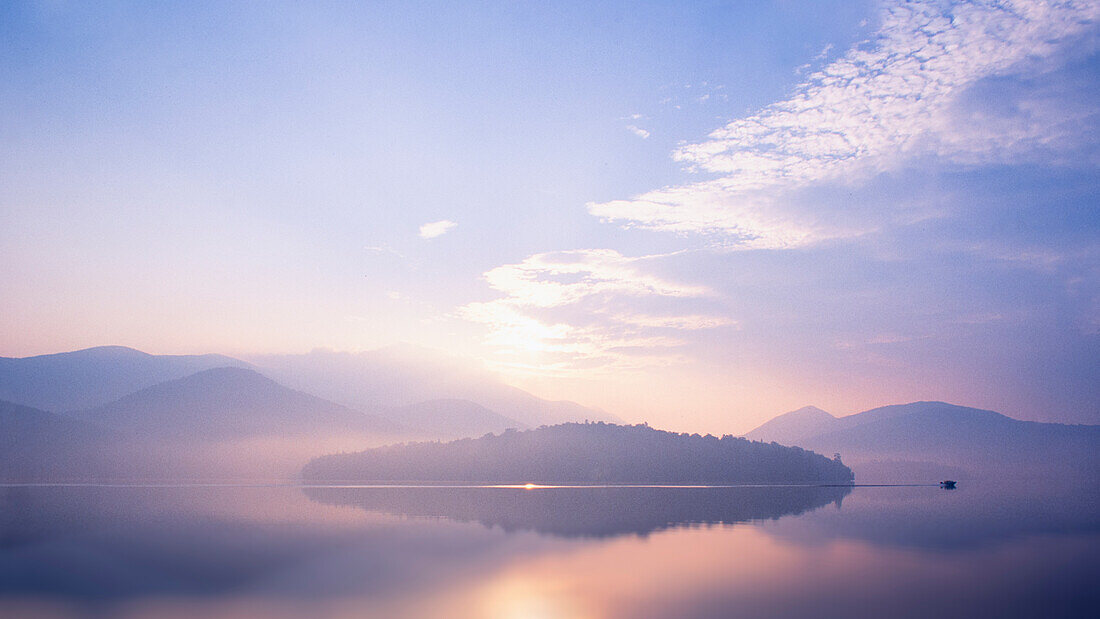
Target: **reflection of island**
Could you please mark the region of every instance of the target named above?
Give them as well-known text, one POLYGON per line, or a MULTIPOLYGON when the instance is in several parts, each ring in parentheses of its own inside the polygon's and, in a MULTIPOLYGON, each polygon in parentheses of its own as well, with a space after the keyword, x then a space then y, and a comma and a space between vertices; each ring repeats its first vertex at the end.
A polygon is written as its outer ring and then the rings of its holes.
POLYGON ((310 487, 303 490, 312 499, 325 504, 355 506, 365 510, 420 517, 439 517, 459 521, 476 521, 488 527, 498 526, 506 531, 525 530, 565 537, 606 537, 627 534, 645 535, 654 531, 695 524, 727 524, 779 518, 786 515, 799 514, 834 502, 838 507, 852 487, 840 486, 704 487, 563 487, 532 490, 484 487, 310 487))

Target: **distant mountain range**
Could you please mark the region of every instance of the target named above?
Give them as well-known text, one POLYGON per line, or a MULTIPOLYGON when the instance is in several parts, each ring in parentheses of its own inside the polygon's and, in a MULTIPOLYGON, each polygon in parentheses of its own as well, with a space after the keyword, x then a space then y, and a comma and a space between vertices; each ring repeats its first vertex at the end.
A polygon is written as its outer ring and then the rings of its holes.
POLYGON ((499 414, 474 402, 458 399, 435 399, 404 406, 379 408, 379 414, 408 428, 413 428, 434 438, 455 438, 502 432, 508 429, 526 429, 527 425, 514 419, 499 414))
POLYGON ((317 350, 307 354, 257 357, 251 360, 266 374, 287 385, 354 408, 368 411, 390 407, 402 407, 430 400, 467 400, 518 423, 518 427, 536 427, 540 425, 584 420, 618 422, 618 418, 603 411, 582 406, 573 402, 544 400, 517 388, 503 384, 491 374, 465 361, 419 347, 400 345, 359 353, 317 350))
MULTIPOLYGON (((325 352, 241 360, 219 355, 160 356, 122 347, 103 347, 20 359, 0 358, 0 478, 119 475, 134 476, 208 475, 210 471, 241 471, 251 465, 250 474, 290 475, 319 454, 362 449, 402 440, 446 440, 576 421, 610 419, 610 415, 569 402, 545 400, 497 381, 488 373, 424 349, 399 347, 358 354, 325 352)), ((1034 475, 1094 476, 1100 469, 1100 427, 1017 421, 994 412, 937 402, 919 402, 879 408, 841 418, 811 406, 779 416, 747 434, 747 439, 798 446, 828 456, 839 452, 861 481, 915 481, 971 475, 1025 476, 1034 475)))
POLYGON ((924 476, 939 471, 975 475, 1026 476, 1043 473, 1095 475, 1100 469, 1100 426, 1072 425, 1019 421, 991 411, 935 402, 918 402, 878 408, 839 418, 814 407, 808 407, 778 416, 745 435, 747 439, 798 446, 823 453, 840 453, 856 472, 858 481, 899 481, 918 472, 924 476))
POLYGON ((102 456, 111 433, 97 426, 38 409, 0 400, 0 481, 23 481, 72 478, 88 471, 104 472, 102 456))
POLYGON ((75 351, 22 358, 0 358, 0 399, 55 412, 81 410, 103 405, 150 386, 180 378, 205 370, 220 367, 250 367, 246 362, 216 354, 192 356, 152 355, 130 348, 118 346, 105 346, 75 351))
MULTIPOLYGON (((300 394, 316 396, 311 404, 332 412, 337 405, 372 416, 415 437, 448 438, 578 420, 616 420, 611 415, 570 402, 545 400, 500 382, 487 372, 480 372, 455 359, 424 349, 404 346, 357 354, 317 351, 308 354, 260 357, 252 363, 217 354, 189 356, 153 355, 121 346, 106 346, 70 352, 23 358, 0 358, 0 400, 60 413, 78 411, 77 417, 124 415, 114 409, 145 406, 156 412, 164 408, 168 386, 141 395, 141 399, 122 400, 138 392, 210 369, 233 368, 252 370, 279 382, 238 386, 237 392, 252 387, 271 391, 274 384, 285 385, 300 394)), ((183 383, 175 387, 184 391, 191 384, 197 389, 218 388, 218 383, 208 376, 210 384, 183 383)), ((267 397, 269 404, 281 396, 274 393, 258 394, 257 398, 267 397)), ((227 383, 219 393, 234 391, 227 383)), ((249 375, 236 373, 238 381, 249 375)), ((259 400, 246 406, 261 406, 259 400)))
POLYGON ((390 420, 356 411, 314 396, 287 388, 253 370, 235 367, 224 367, 201 371, 186 377, 151 386, 99 407, 71 414, 75 418, 99 425, 123 434, 149 438, 209 441, 274 436, 283 437, 321 435, 344 432, 397 434, 402 428, 390 420))
POLYGON ((838 419, 822 409, 812 406, 807 406, 791 412, 780 415, 767 422, 745 435, 746 439, 768 442, 777 442, 783 444, 796 444, 801 441, 827 431, 832 428, 838 419))
POLYGON ((306 460, 322 453, 408 439, 448 439, 529 428, 532 424, 598 417, 601 413, 566 402, 549 402, 498 382, 490 376, 419 349, 392 350, 373 355, 326 353, 270 358, 279 367, 272 369, 221 355, 159 356, 123 347, 110 346, 27 358, 0 358, 0 477, 7 478, 206 475, 213 471, 294 475, 306 460), (521 420, 454 394, 471 395, 515 413, 521 420), (312 385, 338 397, 338 402, 314 394, 300 385, 312 385), (416 381, 424 381, 423 395, 417 398, 416 381))

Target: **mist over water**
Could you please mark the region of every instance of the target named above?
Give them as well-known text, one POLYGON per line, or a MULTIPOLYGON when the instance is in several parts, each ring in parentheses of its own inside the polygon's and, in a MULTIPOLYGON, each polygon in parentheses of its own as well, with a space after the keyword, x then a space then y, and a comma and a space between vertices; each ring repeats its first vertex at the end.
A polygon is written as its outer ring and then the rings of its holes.
POLYGON ((933 486, 908 487, 540 488, 214 486, 6 486, 0 489, 0 616, 255 616, 515 617, 934 616, 1089 616, 1100 610, 1100 596, 1092 585, 1100 574, 1100 493, 1093 486, 1010 487, 976 483, 949 492, 933 486))
POLYGON ((880 0, 613 2, 84 2, 0 0, 0 619, 380 618, 384 619, 1100 618, 1100 0, 880 0))
POLYGON ((1100 489, 1094 482, 1100 427, 1023 422, 989 411, 932 401, 883 407, 840 418, 810 407, 779 416, 744 438, 577 420, 445 441, 452 433, 511 422, 474 402, 447 398, 363 411, 289 387, 247 367, 216 367, 144 387, 146 372, 128 372, 125 360, 139 359, 149 371, 181 360, 112 349, 72 352, 49 359, 13 360, 9 367, 65 362, 50 371, 2 373, 32 404, 0 401, 0 617, 385 617, 529 618, 906 617, 1092 617, 1100 613, 1095 584, 1100 573, 1100 489), (36 408, 75 360, 102 376, 121 376, 133 393, 96 405, 97 388, 73 382, 84 408, 60 413, 36 408), (940 489, 942 479, 958 480, 957 490, 940 489))

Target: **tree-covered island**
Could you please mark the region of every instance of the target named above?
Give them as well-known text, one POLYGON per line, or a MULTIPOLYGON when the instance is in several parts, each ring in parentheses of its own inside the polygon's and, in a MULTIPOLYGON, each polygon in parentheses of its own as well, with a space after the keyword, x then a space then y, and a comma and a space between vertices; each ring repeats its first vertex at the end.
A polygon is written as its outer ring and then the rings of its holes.
POLYGON ((570 423, 452 441, 406 443, 315 458, 303 468, 303 480, 321 482, 351 481, 368 482, 435 482, 575 484, 607 483, 616 484, 850 484, 854 478, 852 471, 840 461, 798 448, 752 441, 729 435, 720 437, 662 431, 644 424, 627 426, 602 423, 570 423))

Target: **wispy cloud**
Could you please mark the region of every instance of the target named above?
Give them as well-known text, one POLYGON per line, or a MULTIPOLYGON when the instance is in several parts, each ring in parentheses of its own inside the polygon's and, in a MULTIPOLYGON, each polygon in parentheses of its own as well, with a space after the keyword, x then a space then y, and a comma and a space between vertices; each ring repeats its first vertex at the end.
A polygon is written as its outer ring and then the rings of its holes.
POLYGON ((792 208, 784 196, 791 191, 819 182, 853 182, 895 167, 912 158, 929 155, 965 162, 993 160, 1010 156, 1014 150, 1041 141, 1058 119, 1042 122, 1042 113, 983 126, 972 117, 961 118, 954 104, 968 88, 984 78, 1005 74, 1054 53, 1066 40, 1094 26, 1100 15, 1100 2, 1071 0, 1064 2, 910 2, 884 8, 877 34, 812 74, 787 98, 713 132, 706 140, 679 148, 672 156, 692 171, 714 176, 709 180, 651 191, 626 200, 587 204, 591 213, 606 220, 667 231, 722 233, 745 248, 784 248, 865 232, 867 228, 824 224, 804 209, 792 208))
POLYGON ((713 85, 706 81, 696 84, 668 85, 660 90, 671 93, 657 101, 660 106, 669 106, 677 110, 683 109, 682 103, 706 104, 716 102, 727 102, 729 97, 724 91, 725 85, 713 85))
POLYGON ((404 259, 405 255, 395 250, 387 245, 383 244, 384 245, 369 246, 365 246, 363 250, 378 254, 387 254, 404 259))
POLYGON ((457 226, 455 222, 448 220, 425 223, 419 227, 419 237, 426 239, 430 239, 438 237, 448 232, 457 226))
POLYGON ((629 125, 625 128, 637 136, 643 139, 650 137, 650 132, 644 129, 638 127, 634 125, 629 125))
POLYGON ((471 303, 457 310, 460 317, 487 325, 489 332, 488 343, 507 353, 521 354, 540 353, 549 356, 544 366, 548 371, 560 371, 576 368, 614 367, 618 369, 649 364, 662 357, 661 349, 673 348, 684 343, 675 332, 706 329, 735 324, 730 319, 684 311, 682 307, 670 307, 675 301, 710 296, 713 292, 705 287, 674 282, 646 271, 645 263, 661 257, 626 257, 613 250, 593 249, 536 254, 519 263, 497 267, 484 274, 484 278, 502 297, 492 301, 471 303), (637 308, 648 304, 660 308, 662 312, 640 313, 637 308))

